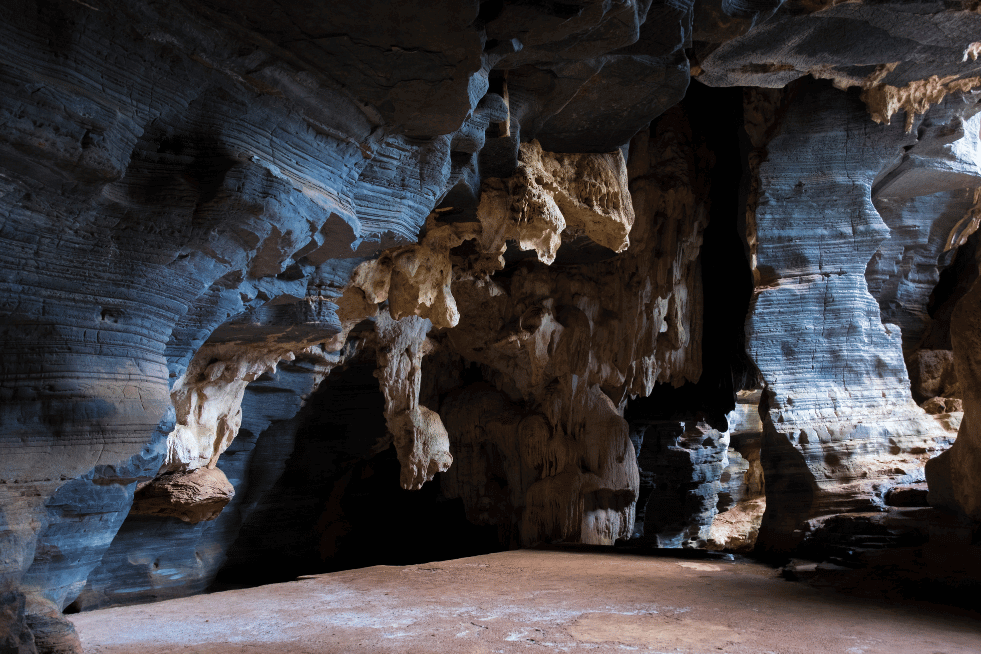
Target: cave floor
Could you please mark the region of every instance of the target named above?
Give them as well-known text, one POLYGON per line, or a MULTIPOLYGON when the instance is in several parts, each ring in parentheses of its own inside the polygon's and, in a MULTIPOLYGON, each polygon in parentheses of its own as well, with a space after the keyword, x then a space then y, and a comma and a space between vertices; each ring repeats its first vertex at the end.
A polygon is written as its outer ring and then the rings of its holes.
POLYGON ((953 654, 981 652, 981 618, 930 603, 902 604, 851 596, 782 579, 777 570, 749 561, 695 560, 608 552, 521 550, 406 567, 380 566, 301 578, 293 582, 209 594, 145 605, 113 608, 68 616, 76 625, 86 654, 218 654, 240 652, 305 654, 335 652, 450 653, 532 652, 541 651, 731 653, 953 654))

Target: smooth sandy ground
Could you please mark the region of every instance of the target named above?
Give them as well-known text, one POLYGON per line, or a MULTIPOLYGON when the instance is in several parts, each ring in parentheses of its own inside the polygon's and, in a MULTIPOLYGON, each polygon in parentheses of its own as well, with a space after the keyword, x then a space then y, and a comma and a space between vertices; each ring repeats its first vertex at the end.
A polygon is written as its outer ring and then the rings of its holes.
POLYGON ((689 560, 617 553, 526 550, 404 567, 381 566, 304 578, 294 582, 209 594, 145 605, 108 609, 69 616, 78 629, 86 654, 171 654, 384 652, 388 653, 597 652, 776 654, 948 654, 981 652, 981 618, 939 607, 860 599, 782 579, 775 570, 754 562, 689 560))

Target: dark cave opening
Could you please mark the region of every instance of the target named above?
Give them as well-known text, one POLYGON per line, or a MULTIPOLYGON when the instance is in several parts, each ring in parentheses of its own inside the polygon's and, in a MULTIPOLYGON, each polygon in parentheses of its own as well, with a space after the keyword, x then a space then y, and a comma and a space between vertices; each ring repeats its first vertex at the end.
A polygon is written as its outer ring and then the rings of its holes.
POLYGON ((750 499, 762 494, 762 480, 759 470, 759 433, 733 431, 727 444, 719 433, 731 430, 728 418, 737 405, 737 392, 760 387, 759 374, 747 353, 744 324, 753 290, 753 281, 746 253, 744 215, 749 183, 747 165, 748 139, 743 124, 743 90, 739 88, 709 88, 693 80, 681 105, 692 128, 692 145, 698 165, 709 169, 708 219, 699 256, 703 304, 701 355, 703 368, 698 382, 675 386, 659 383, 650 396, 630 399, 624 414, 630 426, 641 472, 641 487, 634 540, 658 547, 705 547, 705 526, 714 513, 735 503, 734 496, 750 499), (730 457, 747 466, 739 475, 723 469, 728 444, 730 457))
POLYGON ((694 80, 681 104, 694 131, 693 138, 696 155, 701 161, 712 160, 709 199, 709 222, 704 232, 700 255, 703 300, 702 371, 699 381, 675 387, 661 383, 650 396, 631 399, 624 415, 630 421, 652 419, 691 418, 699 416, 715 428, 726 430, 725 417, 734 407, 736 391, 758 386, 758 374, 746 351, 744 325, 753 289, 753 282, 741 229, 749 181, 745 163, 747 143, 742 114, 743 92, 741 88, 709 88, 694 80))
POLYGON ((264 457, 271 456, 289 440, 288 432, 293 431, 293 445, 276 484, 250 501, 254 504, 210 590, 259 585, 295 579, 300 575, 318 574, 374 565, 407 565, 501 551, 497 528, 476 526, 467 521, 462 501, 442 496, 439 475, 418 490, 404 490, 399 484, 400 464, 391 445, 375 453, 376 443, 385 440, 384 400, 374 376, 375 362, 360 356, 342 369, 334 370, 311 396, 287 429, 270 429, 258 439, 252 475, 263 475, 264 457))

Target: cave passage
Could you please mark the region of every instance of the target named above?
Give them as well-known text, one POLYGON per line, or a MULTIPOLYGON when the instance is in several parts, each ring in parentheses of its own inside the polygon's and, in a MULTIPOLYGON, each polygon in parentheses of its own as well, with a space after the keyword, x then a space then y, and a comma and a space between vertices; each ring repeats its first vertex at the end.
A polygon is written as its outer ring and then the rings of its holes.
POLYGON ((275 484, 254 498, 252 508, 210 590, 257 585, 294 579, 300 576, 377 565, 405 565, 499 551, 497 528, 475 526, 466 520, 462 501, 442 496, 438 475, 419 490, 404 490, 399 484, 399 463, 392 445, 375 454, 372 450, 378 441, 386 441, 383 396, 379 390, 374 361, 358 358, 340 370, 332 371, 288 426, 272 427, 257 439, 250 477, 258 478, 277 465, 276 457, 288 457, 278 465, 282 472, 275 484), (283 444, 292 440, 292 451, 284 451, 283 444))

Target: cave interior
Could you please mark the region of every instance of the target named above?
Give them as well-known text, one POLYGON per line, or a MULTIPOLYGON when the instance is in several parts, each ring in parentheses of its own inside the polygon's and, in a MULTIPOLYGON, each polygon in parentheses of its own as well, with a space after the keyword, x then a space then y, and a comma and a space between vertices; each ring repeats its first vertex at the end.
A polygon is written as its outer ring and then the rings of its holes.
POLYGON ((527 549, 763 563, 793 582, 977 613, 981 574, 981 13, 976 3, 958 0, 764 0, 428 0, 340 2, 219 0, 7 0, 0 16, 0 654, 77 654, 83 647, 70 618, 79 613, 284 582, 372 566, 407 566, 527 549))

